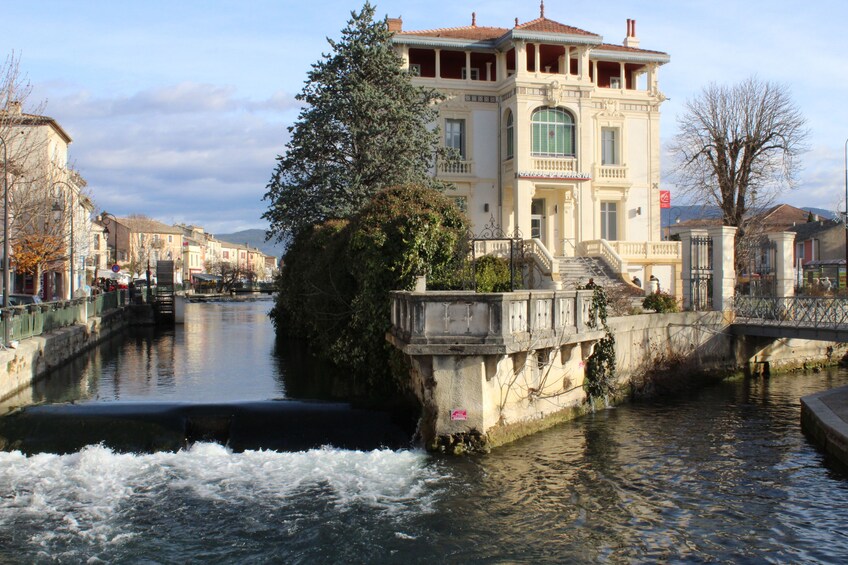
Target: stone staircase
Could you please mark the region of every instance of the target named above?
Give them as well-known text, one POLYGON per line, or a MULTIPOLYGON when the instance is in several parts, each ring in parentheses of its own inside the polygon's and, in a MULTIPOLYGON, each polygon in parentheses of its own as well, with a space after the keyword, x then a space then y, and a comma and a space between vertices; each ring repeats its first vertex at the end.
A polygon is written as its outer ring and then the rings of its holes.
POLYGON ((600 258, 590 257, 558 257, 561 278, 564 290, 571 290, 579 286, 586 285, 591 277, 593 282, 607 290, 609 296, 613 294, 621 297, 624 302, 633 308, 639 308, 644 298, 644 293, 623 281, 619 275, 615 272, 600 258))
POLYGON ((591 257, 558 257, 561 281, 564 289, 571 290, 579 286, 587 284, 590 278, 598 285, 604 287, 610 287, 616 285, 626 286, 618 275, 609 268, 602 259, 591 257))

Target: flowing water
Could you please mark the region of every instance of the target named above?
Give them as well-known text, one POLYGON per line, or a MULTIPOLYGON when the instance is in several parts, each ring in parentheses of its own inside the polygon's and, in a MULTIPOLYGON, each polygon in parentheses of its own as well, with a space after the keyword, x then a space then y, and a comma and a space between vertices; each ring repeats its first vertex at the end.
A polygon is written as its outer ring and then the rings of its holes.
MULTIPOLYGON (((119 453, 97 444, 69 454, 0 452, 0 562, 89 563, 355 563, 772 562, 845 562, 848 557, 848 476, 805 439, 799 427, 800 396, 848 383, 848 371, 773 376, 769 381, 736 379, 672 400, 634 404, 606 410, 505 446, 488 455, 454 458, 429 455, 417 449, 352 451, 329 447, 288 453, 265 450, 234 452, 214 443, 199 443, 178 452, 119 453)), ((241 393, 246 401, 286 397, 286 366, 274 354, 273 333, 264 315, 269 303, 260 303, 192 305, 187 326, 170 333, 138 336, 102 349, 57 377, 54 389, 43 383, 31 394, 39 401, 107 402, 150 399, 219 401, 241 393)))

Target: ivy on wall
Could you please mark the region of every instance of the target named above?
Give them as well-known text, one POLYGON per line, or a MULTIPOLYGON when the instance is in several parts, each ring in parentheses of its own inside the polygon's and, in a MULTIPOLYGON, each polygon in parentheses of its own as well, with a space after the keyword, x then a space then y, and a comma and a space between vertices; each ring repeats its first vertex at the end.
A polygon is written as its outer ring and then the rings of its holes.
POLYGON ((586 361, 585 368, 584 388, 590 401, 601 399, 606 397, 614 391, 616 366, 615 361, 615 338, 607 324, 608 308, 608 302, 606 293, 603 288, 593 284, 583 289, 593 289, 593 294, 589 312, 589 320, 587 324, 590 328, 597 329, 602 328, 605 332, 605 336, 598 341, 591 355, 586 361))

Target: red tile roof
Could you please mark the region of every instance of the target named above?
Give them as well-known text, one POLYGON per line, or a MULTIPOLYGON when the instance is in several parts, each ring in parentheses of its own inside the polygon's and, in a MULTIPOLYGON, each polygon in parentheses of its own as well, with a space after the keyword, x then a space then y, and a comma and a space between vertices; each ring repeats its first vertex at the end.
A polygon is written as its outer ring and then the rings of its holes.
POLYGON ((664 55, 667 55, 667 53, 659 51, 637 48, 629 47, 621 45, 602 43, 597 49, 603 50, 616 51, 638 53, 652 53, 664 55))
MULTIPOLYGON (((592 36, 598 35, 579 28, 562 24, 544 17, 540 18, 509 28, 482 26, 473 25, 469 26, 413 31, 400 31, 395 34, 399 36, 418 36, 439 38, 462 39, 477 41, 496 41, 513 30, 530 31, 567 35, 592 36)), ((649 50, 604 43, 598 47, 604 50, 637 53, 649 53, 666 55, 665 52, 649 50)))
POLYGON ((398 36, 409 35, 451 38, 460 39, 483 40, 494 40, 500 38, 509 31, 507 28, 490 27, 468 26, 466 27, 445 28, 439 29, 418 31, 398 32, 398 36))
POLYGON ((598 35, 575 27, 562 24, 544 17, 541 17, 526 23, 518 25, 515 29, 524 30, 575 35, 584 35, 591 36, 598 35))

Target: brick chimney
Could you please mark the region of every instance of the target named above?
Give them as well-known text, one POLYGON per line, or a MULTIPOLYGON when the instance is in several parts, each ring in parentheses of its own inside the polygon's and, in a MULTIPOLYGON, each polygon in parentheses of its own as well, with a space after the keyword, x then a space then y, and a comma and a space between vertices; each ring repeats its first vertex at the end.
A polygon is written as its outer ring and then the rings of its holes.
POLYGON ((639 39, 636 36, 636 19, 627 19, 627 33, 623 43, 625 47, 638 48, 640 43, 639 39))
POLYGON ((388 27, 388 31, 392 33, 397 33, 402 32, 402 17, 394 18, 388 18, 387 16, 386 20, 388 27))

